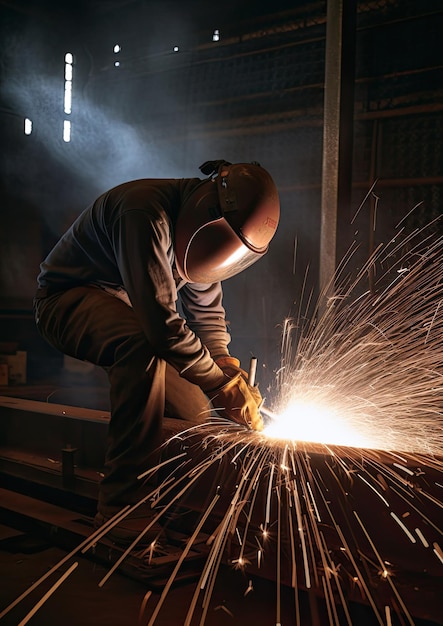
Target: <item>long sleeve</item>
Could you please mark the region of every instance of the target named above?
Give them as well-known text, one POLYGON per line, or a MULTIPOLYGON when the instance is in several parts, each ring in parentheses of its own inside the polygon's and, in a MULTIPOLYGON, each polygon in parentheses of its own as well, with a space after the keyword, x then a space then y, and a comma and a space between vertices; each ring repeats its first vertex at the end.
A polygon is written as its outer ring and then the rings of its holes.
POLYGON ((221 284, 217 283, 210 285, 204 284, 188 283, 181 289, 180 294, 183 308, 186 319, 189 326, 198 336, 209 350, 212 356, 216 357, 229 354, 228 347, 230 340, 230 336, 227 331, 225 310, 222 301, 223 294, 221 284))
MULTIPOLYGON (((211 357, 208 347, 212 345, 208 325, 199 323, 203 311, 196 311, 196 305, 190 304, 191 325, 202 334, 198 336, 177 312, 177 292, 172 267, 174 258, 172 240, 173 221, 180 205, 182 194, 187 186, 198 183, 198 179, 192 180, 143 179, 122 184, 105 193, 80 215, 42 263, 38 281, 37 297, 45 297, 57 291, 66 290, 78 285, 91 284, 126 290, 144 333, 157 354, 171 364, 185 378, 206 390, 215 388, 223 382, 223 373, 211 357)), ((200 300, 198 307, 213 307, 213 313, 207 315, 218 317, 220 304, 217 296, 200 300)), ((216 345, 223 343, 220 319, 213 327, 216 345)))
MULTIPOLYGON (((191 306, 191 323, 195 322, 194 328, 202 331, 203 335, 197 336, 183 318, 176 312, 177 293, 171 266, 171 251, 172 245, 170 225, 166 217, 150 216, 148 211, 135 209, 126 211, 119 216, 112 228, 113 246, 123 283, 146 337, 158 355, 173 365, 183 377, 207 390, 217 387, 223 381, 223 373, 213 360, 206 342, 210 343, 211 318, 214 314, 208 313, 208 321, 199 324, 197 310, 191 306)), ((215 306, 215 319, 220 315, 219 297, 212 302, 208 299, 200 302, 200 308, 215 306)), ((215 344, 220 345, 220 324, 216 323, 212 328, 216 335, 215 344)))

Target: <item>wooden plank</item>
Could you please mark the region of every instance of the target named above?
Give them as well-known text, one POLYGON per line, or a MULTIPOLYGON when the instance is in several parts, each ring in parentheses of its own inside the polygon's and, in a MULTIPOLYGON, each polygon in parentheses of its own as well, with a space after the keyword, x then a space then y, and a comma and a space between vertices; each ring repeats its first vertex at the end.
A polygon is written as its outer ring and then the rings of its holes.
POLYGON ((55 404, 7 396, 0 396, 0 407, 19 410, 29 412, 58 416, 64 418, 80 420, 84 420, 92 422, 107 424, 110 419, 110 413, 107 411, 64 405, 65 404, 55 404))

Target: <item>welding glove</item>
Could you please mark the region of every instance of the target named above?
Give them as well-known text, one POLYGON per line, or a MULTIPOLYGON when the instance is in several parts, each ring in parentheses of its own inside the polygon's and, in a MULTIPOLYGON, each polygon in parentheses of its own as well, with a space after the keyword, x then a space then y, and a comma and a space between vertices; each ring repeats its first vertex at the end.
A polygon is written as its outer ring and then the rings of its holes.
POLYGON ((211 392, 207 392, 210 399, 214 407, 220 415, 241 425, 245 425, 254 430, 261 431, 263 428, 263 421, 259 411, 259 407, 262 402, 261 394, 256 387, 249 386, 240 372, 233 377, 228 379, 225 384, 211 392))
POLYGON ((226 375, 232 378, 233 377, 240 373, 245 380, 248 381, 248 373, 240 367, 240 361, 236 358, 230 355, 226 355, 216 359, 216 363, 222 370, 226 375))
MULTIPOLYGON (((239 359, 230 355, 226 355, 216 359, 216 363, 222 370, 225 374, 231 378, 235 377, 239 372, 247 384, 248 382, 249 374, 245 370, 241 368, 239 359)), ((248 384, 248 388, 258 407, 262 405, 263 401, 260 391, 257 386, 252 386, 248 384)))

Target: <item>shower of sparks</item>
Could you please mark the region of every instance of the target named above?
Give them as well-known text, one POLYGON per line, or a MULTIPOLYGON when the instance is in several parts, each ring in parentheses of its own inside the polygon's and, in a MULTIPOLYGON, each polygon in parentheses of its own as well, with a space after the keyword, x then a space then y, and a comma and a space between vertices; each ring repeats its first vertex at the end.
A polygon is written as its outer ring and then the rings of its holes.
MULTIPOLYGON (((379 248, 348 287, 340 286, 324 311, 303 325, 304 316, 286 320, 283 328, 282 349, 282 365, 277 376, 277 418, 264 432, 275 438, 331 443, 386 450, 397 450, 442 455, 443 444, 443 240, 421 232, 405 238, 401 246, 398 236, 385 246, 379 248), (389 265, 389 271, 381 276, 373 293, 364 290, 367 275, 371 268, 389 265)), ((340 276, 345 283, 345 268, 340 276)), ((347 260, 352 262, 352 249, 347 260)))
MULTIPOLYGON (((168 541, 168 528, 182 533, 181 552, 159 597, 146 593, 140 612, 146 626, 155 626, 174 583, 190 551, 202 551, 202 564, 181 624, 204 626, 210 611, 224 611, 231 619, 237 619, 226 598, 221 605, 215 598, 219 571, 228 565, 244 573, 244 596, 254 597, 254 578, 262 576, 275 582, 275 624, 291 623, 297 626, 353 625, 352 602, 364 603, 379 626, 401 623, 413 626, 422 611, 438 614, 439 582, 443 573, 443 462, 443 239, 422 232, 390 242, 379 249, 351 283, 344 268, 352 261, 352 249, 338 273, 335 294, 322 313, 319 305, 312 315, 303 312, 283 325, 281 367, 276 375, 275 392, 268 390, 273 417, 262 432, 249 431, 218 417, 179 433, 165 443, 161 464, 139 476, 142 481, 156 475, 159 485, 147 492, 142 502, 152 502, 153 516, 149 523, 160 522, 166 533, 141 554, 145 567, 156 566, 156 546, 168 541), (301 593, 308 592, 311 604, 322 597, 323 617, 308 623, 301 610, 301 593), (376 266, 388 268, 370 293, 362 289, 369 271, 376 266), (293 589, 292 605, 283 604, 282 587, 293 589)), ((60 567, 77 553, 90 551, 111 526, 111 521, 60 562, 60 567)), ((138 545, 135 540, 108 571, 100 586, 138 545)), ((133 508, 127 507, 113 521, 122 520, 133 508)), ((23 598, 24 594, 0 614, 0 618, 23 598)), ((29 589, 34 589, 48 577, 48 572, 29 589)))

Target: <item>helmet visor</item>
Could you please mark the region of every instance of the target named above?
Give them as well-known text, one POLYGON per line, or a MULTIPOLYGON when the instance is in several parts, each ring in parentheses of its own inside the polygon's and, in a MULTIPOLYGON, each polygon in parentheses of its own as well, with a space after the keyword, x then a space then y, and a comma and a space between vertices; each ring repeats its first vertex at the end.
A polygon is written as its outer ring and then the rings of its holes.
POLYGON ((267 251, 267 247, 259 252, 252 250, 245 245, 229 225, 225 219, 221 217, 200 227, 191 239, 184 254, 183 273, 185 278, 191 282, 205 283, 209 284, 227 279, 242 271, 254 263, 267 251))

